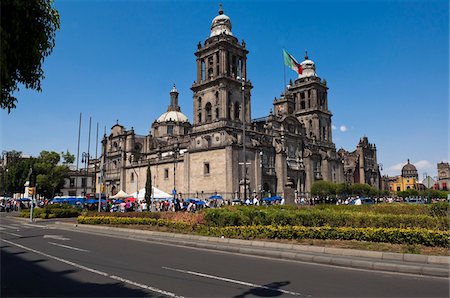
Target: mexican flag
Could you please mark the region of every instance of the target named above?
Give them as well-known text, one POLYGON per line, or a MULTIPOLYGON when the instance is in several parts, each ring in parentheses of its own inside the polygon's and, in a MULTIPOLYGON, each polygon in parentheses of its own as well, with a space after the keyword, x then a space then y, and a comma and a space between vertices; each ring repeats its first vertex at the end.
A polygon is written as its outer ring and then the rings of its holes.
POLYGON ((296 72, 300 75, 300 73, 301 75, 303 70, 301 65, 296 61, 296 59, 285 50, 283 48, 284 64, 296 72))

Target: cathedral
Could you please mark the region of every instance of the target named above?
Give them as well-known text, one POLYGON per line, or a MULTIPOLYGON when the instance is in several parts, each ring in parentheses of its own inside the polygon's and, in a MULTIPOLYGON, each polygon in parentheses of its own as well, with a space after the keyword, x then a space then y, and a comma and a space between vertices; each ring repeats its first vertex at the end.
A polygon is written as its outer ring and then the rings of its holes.
POLYGON ((196 77, 191 89, 193 93, 193 115, 192 122, 183 114, 178 102, 179 93, 175 85, 171 88, 167 111, 152 123, 150 133, 145 136, 137 135, 132 127, 129 131, 117 122, 111 129, 109 136, 105 135, 102 141, 102 156, 98 161, 97 188, 102 181, 106 196, 115 195, 120 189, 130 194, 145 187, 148 166, 150 166, 153 186, 175 196, 186 198, 194 197, 203 199, 213 195, 219 195, 229 200, 257 195, 263 197, 278 195, 284 197, 287 203, 293 203, 297 196, 308 196, 313 182, 321 180, 336 182, 365 183, 378 187, 379 170, 376 161, 376 148, 365 139, 355 152, 337 151, 332 139, 332 114, 328 107, 328 83, 317 75, 314 62, 307 56, 300 64, 303 70, 296 80, 288 85, 281 96, 273 100, 273 109, 268 116, 256 119, 251 118, 251 73, 247 74, 247 56, 249 52, 245 43, 233 35, 230 18, 221 9, 212 21, 209 37, 197 46, 196 57, 196 77), (352 177, 346 177, 349 166, 352 177), (348 162, 354 159, 359 162, 348 162))

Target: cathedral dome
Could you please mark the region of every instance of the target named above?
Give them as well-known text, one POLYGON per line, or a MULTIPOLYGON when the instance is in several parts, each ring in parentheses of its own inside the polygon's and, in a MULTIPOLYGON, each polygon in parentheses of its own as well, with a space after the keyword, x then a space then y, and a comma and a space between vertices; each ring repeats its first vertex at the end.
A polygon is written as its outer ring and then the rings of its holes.
POLYGON ((412 163, 411 165, 409 158, 407 162, 407 163, 402 169, 402 177, 409 178, 417 178, 418 176, 417 170, 415 166, 412 163))
POLYGON ((309 60, 307 53, 306 51, 305 60, 300 63, 301 66, 303 71, 302 70, 302 74, 299 75, 299 78, 309 77, 313 76, 317 76, 316 72, 315 71, 315 63, 311 60, 309 60))
POLYGON ((180 123, 185 122, 189 122, 189 121, 186 115, 185 116, 182 112, 176 111, 169 111, 164 113, 155 121, 159 123, 166 122, 170 122, 170 121, 174 122, 178 122, 180 123))
POLYGON ((212 20, 210 37, 219 35, 223 33, 227 34, 228 35, 233 35, 231 31, 232 27, 231 22, 229 17, 223 13, 223 10, 221 5, 217 16, 212 20))

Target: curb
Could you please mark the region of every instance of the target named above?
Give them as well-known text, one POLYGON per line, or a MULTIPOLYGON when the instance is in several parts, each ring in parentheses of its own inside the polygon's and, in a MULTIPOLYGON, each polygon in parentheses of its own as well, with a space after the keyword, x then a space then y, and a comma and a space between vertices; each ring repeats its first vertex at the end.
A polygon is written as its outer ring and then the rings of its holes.
POLYGON ((384 252, 334 248, 289 244, 251 240, 247 240, 227 238, 216 238, 212 237, 161 232, 112 227, 58 222, 54 223, 64 229, 74 230, 87 233, 91 233, 119 238, 133 239, 137 240, 207 249, 217 250, 248 255, 315 263, 345 267, 421 275, 440 277, 449 277, 450 256, 433 256, 384 252), (111 231, 123 232, 112 235, 111 231))

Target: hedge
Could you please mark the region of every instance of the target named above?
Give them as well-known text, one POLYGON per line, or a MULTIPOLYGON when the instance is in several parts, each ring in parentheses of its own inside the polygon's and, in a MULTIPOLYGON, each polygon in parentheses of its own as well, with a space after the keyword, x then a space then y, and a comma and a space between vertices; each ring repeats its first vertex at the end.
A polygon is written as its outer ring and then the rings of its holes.
POLYGON ((218 237, 223 236, 230 238, 259 239, 322 239, 353 240, 377 242, 383 242, 397 244, 417 244, 429 246, 437 246, 446 247, 450 244, 449 231, 438 231, 423 229, 381 228, 367 228, 333 227, 328 226, 318 227, 290 226, 269 225, 267 226, 238 226, 216 227, 209 227, 202 225, 193 225, 177 221, 173 221, 161 219, 145 218, 105 217, 100 217, 78 216, 78 222, 84 224, 141 225, 147 225, 165 227, 181 232, 192 231, 205 235, 218 237))
POLYGON ((262 225, 286 225, 316 227, 321 226, 344 227, 352 227, 363 228, 367 227, 392 228, 419 228, 443 230, 448 230, 449 226, 448 218, 443 216, 437 217, 428 215, 384 214, 357 212, 314 209, 292 209, 270 208, 240 207, 236 208, 222 208, 205 210, 204 215, 205 225, 214 227, 237 226, 262 225))
POLYGON ((232 238, 257 239, 324 239, 347 240, 352 240, 376 242, 383 242, 395 244, 418 244, 428 246, 448 247, 450 243, 450 233, 447 231, 437 231, 422 229, 377 228, 361 228, 339 227, 313 227, 291 226, 272 226, 247 226, 212 227, 204 231, 205 235, 232 238))
POLYGON ((122 225, 147 225, 165 227, 178 230, 192 230, 193 226, 189 224, 183 222, 166 220, 164 219, 159 219, 144 217, 129 217, 97 216, 79 216, 77 219, 78 223, 85 224, 99 224, 122 225))
MULTIPOLYGON (((43 208, 34 208, 33 211, 33 215, 35 218, 39 217, 43 219, 56 218, 67 218, 76 217, 80 215, 81 214, 81 210, 76 208, 63 206, 54 207, 50 205, 43 208)), ((21 211, 20 216, 23 217, 29 217, 30 215, 30 210, 23 210, 25 211, 21 211)))

